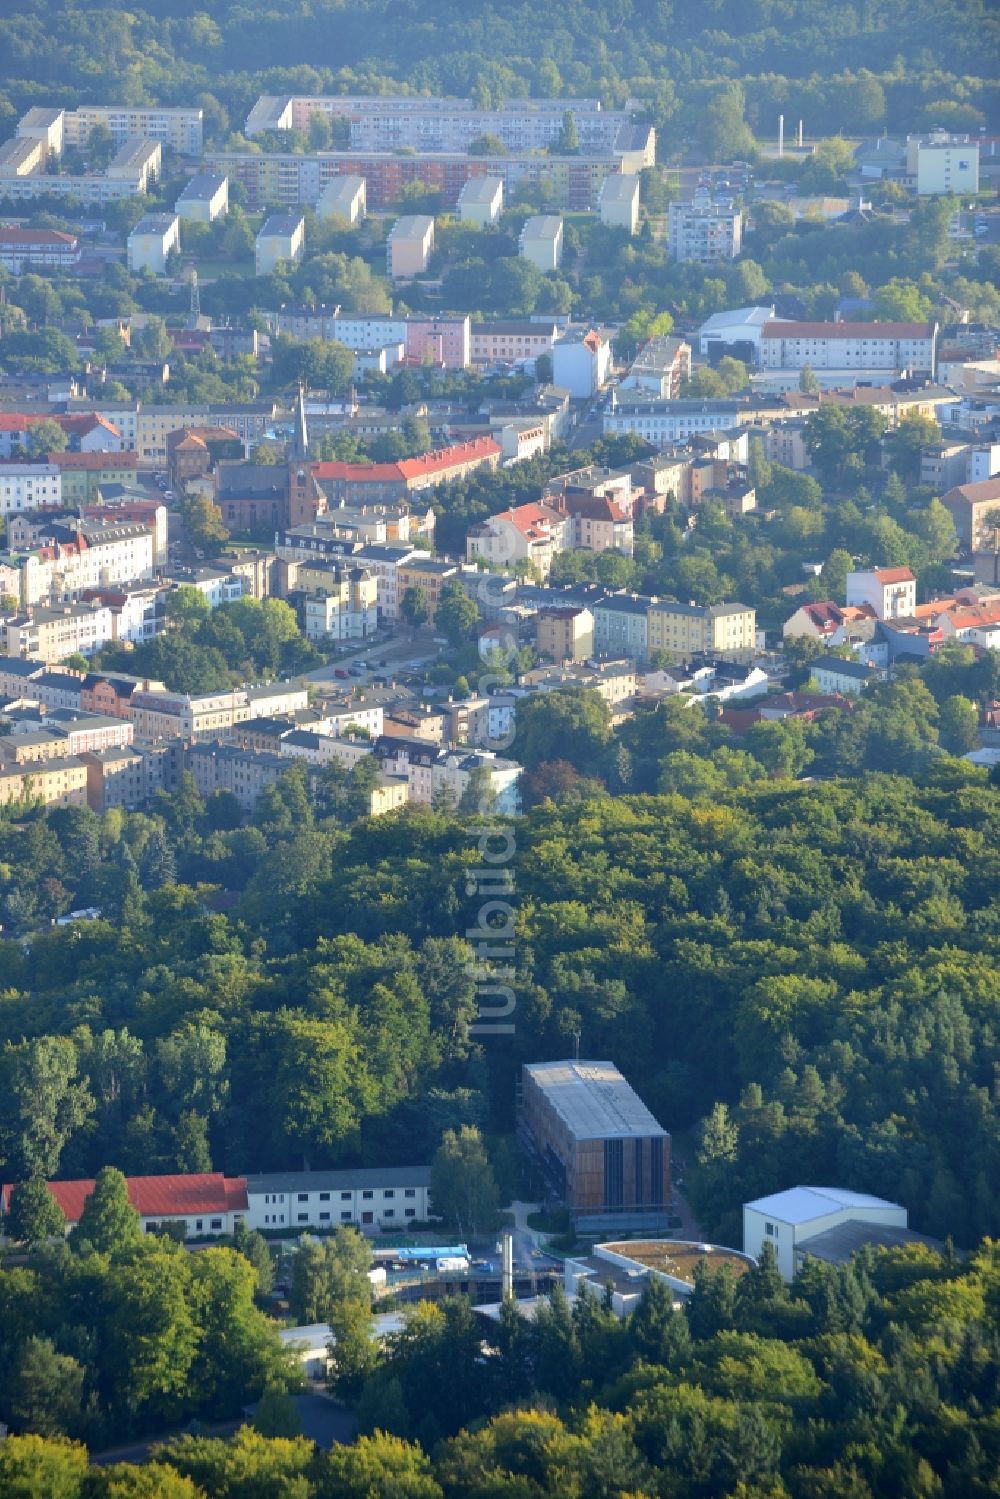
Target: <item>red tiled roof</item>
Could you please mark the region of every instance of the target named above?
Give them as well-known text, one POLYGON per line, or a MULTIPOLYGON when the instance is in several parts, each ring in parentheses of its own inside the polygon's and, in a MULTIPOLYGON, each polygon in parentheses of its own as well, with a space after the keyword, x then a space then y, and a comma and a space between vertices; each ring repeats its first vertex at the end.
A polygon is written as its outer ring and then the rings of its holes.
MULTIPOLYGON (((191 1216, 246 1210, 248 1205, 245 1177, 228 1178, 220 1173, 191 1175, 170 1175, 127 1178, 129 1200, 141 1217, 191 1216)), ((48 1187, 69 1223, 78 1222, 85 1202, 95 1186, 94 1179, 48 1182, 48 1187)), ((2 1190, 3 1208, 7 1210, 11 1186, 5 1185, 2 1190)))
POLYGON ((27 430, 30 422, 41 420, 42 416, 30 417, 20 413, 0 413, 0 432, 23 432, 27 430))
POLYGON ((915 577, 911 570, 905 566, 901 567, 874 569, 874 576, 881 585, 906 582, 915 582, 915 577))
POLYGON ((79 471, 97 471, 110 467, 120 467, 134 469, 138 467, 138 455, 133 452, 110 453, 100 452, 91 453, 63 451, 48 455, 47 461, 56 465, 62 469, 69 469, 79 471))
POLYGON ((1000 476, 989 479, 956 486, 947 492, 943 498, 945 503, 963 502, 971 505, 1000 500, 1000 476))
POLYGON ((75 247, 78 242, 76 236, 60 231, 44 229, 5 227, 0 229, 0 246, 39 246, 48 245, 53 247, 62 246, 75 247))
POLYGON ((367 464, 336 461, 316 462, 311 466, 313 477, 317 479, 332 479, 357 482, 381 482, 402 481, 401 465, 394 463, 379 463, 367 464))
POLYGON ((67 434, 87 435, 97 428, 103 428, 117 437, 121 437, 120 430, 99 413, 73 413, 57 415, 54 419, 67 434))
POLYGON ((762 338, 779 338, 788 340, 798 338, 865 338, 928 339, 933 335, 934 323, 874 322, 792 322, 775 320, 764 324, 761 334, 762 338))
POLYGON ((500 456, 501 448, 491 437, 480 437, 427 453, 418 457, 401 460, 398 466, 404 478, 415 478, 442 471, 464 464, 500 456))
POLYGON ((548 535, 553 524, 563 522, 563 516, 554 509, 543 504, 530 502, 502 512, 493 518, 509 522, 523 535, 528 536, 543 534, 548 535))

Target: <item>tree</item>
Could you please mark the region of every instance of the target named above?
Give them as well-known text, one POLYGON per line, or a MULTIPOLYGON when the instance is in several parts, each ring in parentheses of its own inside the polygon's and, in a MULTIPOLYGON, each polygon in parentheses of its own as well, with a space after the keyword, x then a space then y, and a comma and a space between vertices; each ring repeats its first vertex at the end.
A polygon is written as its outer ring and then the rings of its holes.
POLYGON ((6 1499, 79 1499, 89 1460, 87 1450, 82 1444, 62 1439, 45 1439, 42 1435, 7 1436, 0 1444, 0 1491, 6 1499))
POLYGON ((479 607, 459 583, 450 580, 443 585, 435 615, 435 626, 442 631, 452 645, 457 647, 470 637, 480 618, 479 607))
POLYGON ((20 1427, 48 1437, 75 1433, 80 1427, 83 1411, 84 1368, 75 1358, 58 1352, 49 1338, 33 1337, 27 1340, 20 1352, 9 1395, 11 1413, 20 1427))
POLYGON ((265 1388, 253 1416, 253 1427, 263 1436, 270 1438, 293 1438, 302 1434, 302 1424, 294 1404, 286 1389, 271 1385, 265 1388))
POLYGON ((65 1219, 62 1210, 43 1179, 37 1176, 13 1188, 6 1223, 6 1233, 12 1239, 33 1249, 49 1238, 64 1233, 65 1219))
POLYGON ((518 757, 528 770, 534 770, 545 760, 566 760, 582 773, 592 775, 600 773, 610 739, 610 713, 607 705, 596 692, 576 688, 532 696, 519 702, 517 716, 517 741, 518 757))
POLYGON ((494 1230, 498 1224, 499 1194, 495 1177, 479 1129, 463 1125, 459 1130, 447 1130, 431 1165, 431 1195, 436 1213, 455 1226, 459 1233, 475 1237, 494 1230))
POLYGON ((168 591, 165 602, 165 616, 168 623, 178 628, 187 628, 192 630, 210 617, 211 609, 207 598, 201 589, 189 584, 181 584, 168 591))
POLYGON ((25 444, 27 456, 36 461, 46 459, 48 455, 63 452, 68 446, 68 440, 65 432, 58 422, 48 417, 30 424, 26 434, 25 444))
POLYGON ((81 1253, 87 1247, 106 1254, 142 1241, 141 1221, 129 1198, 126 1177, 115 1167, 104 1167, 98 1172, 93 1190, 86 1199, 76 1227, 70 1235, 70 1245, 81 1253))
POLYGON ((558 154, 568 155, 577 154, 580 148, 580 144, 575 115, 570 108, 564 111, 560 132, 556 144, 558 154))
POLYGON ((429 606, 426 592, 421 586, 410 586, 405 590, 400 607, 401 616, 411 628, 415 630, 429 619, 429 606))
POLYGON ((418 1444, 408 1442, 383 1430, 378 1430, 349 1445, 335 1444, 321 1459, 320 1491, 324 1499, 354 1499, 361 1494, 373 1499, 443 1499, 443 1491, 432 1473, 430 1460, 418 1444))
POLYGON ((807 363, 801 368, 799 380, 799 389, 801 393, 813 395, 818 394, 820 388, 819 383, 810 365, 807 363))
POLYGON ((745 121, 745 94, 741 85, 733 81, 711 99, 705 110, 700 131, 703 147, 709 162, 724 162, 748 157, 754 149, 753 135, 745 121))
POLYGON ((955 755, 963 755, 979 745, 979 731, 978 712, 974 703, 963 695, 952 695, 941 704, 939 727, 940 741, 942 748, 955 755))
POLYGON ((0 1055, 0 1146, 14 1178, 23 1180, 36 1175, 48 1179, 56 1177, 63 1148, 74 1133, 84 1125, 94 1109, 94 1101, 85 1083, 77 1080, 78 1060, 75 1046, 67 1036, 44 1036, 0 1055))
POLYGON ((201 495, 193 495, 184 500, 181 509, 184 522, 196 547, 214 556, 229 539, 230 534, 224 523, 221 512, 211 500, 201 495))

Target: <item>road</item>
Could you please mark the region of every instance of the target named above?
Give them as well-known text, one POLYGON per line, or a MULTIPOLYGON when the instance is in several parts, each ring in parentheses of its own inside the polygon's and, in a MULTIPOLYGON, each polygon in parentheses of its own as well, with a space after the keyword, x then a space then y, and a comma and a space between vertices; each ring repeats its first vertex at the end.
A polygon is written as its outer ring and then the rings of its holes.
POLYGON ((328 684, 332 682, 345 688, 369 685, 373 677, 422 667, 437 658, 443 648, 430 637, 410 639, 407 631, 405 636, 384 636, 370 640, 356 642, 333 662, 303 674, 300 679, 305 684, 328 684), (336 676, 337 670, 345 670, 360 662, 365 662, 365 670, 342 679, 336 676))

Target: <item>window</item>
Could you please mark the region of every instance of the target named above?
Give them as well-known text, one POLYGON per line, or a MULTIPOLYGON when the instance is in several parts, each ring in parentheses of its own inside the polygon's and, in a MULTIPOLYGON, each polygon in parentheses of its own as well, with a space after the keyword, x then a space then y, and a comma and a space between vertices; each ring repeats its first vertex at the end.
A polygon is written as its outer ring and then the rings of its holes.
POLYGON ((383 1217, 387 1219, 395 1217, 395 1212, 392 1208, 383 1210, 383 1217))
POLYGON ((319 1202, 329 1202, 331 1194, 328 1192, 320 1192, 319 1197, 319 1202))
POLYGON ((210 1220, 210 1227, 214 1230, 222 1230, 223 1222, 221 1218, 214 1218, 210 1220))
POLYGON ((777 1237, 777 1233, 776 1226, 770 1222, 765 1222, 765 1235, 769 1237, 777 1237))
POLYGON ((328 1211, 324 1212, 321 1211, 319 1214, 319 1218, 321 1222, 329 1221, 331 1216, 328 1211))
POLYGON ((300 1202, 308 1202, 308 1193, 297 1193, 297 1200, 300 1202))
POLYGON ((342 1191, 340 1195, 341 1201, 351 1201, 352 1197, 352 1193, 348 1191, 342 1191))
POLYGON ((404 1216, 408 1218, 414 1218, 416 1215, 416 1210, 412 1208, 406 1208, 404 1211, 404 1216))
POLYGON ((390 1199, 394 1198, 395 1194, 394 1189, 384 1189, 383 1194, 384 1199, 390 1199))
POLYGON ((340 1217, 342 1222, 347 1222, 351 1221, 352 1215, 350 1211, 341 1211, 340 1217))
POLYGON ((364 1190, 362 1193, 362 1198, 365 1200, 372 1200, 374 1195, 373 1190, 364 1190))
POLYGON ((308 1222, 308 1213, 299 1213, 297 1216, 297 1221, 301 1223, 308 1222))
POLYGON ((196 1232, 201 1232, 203 1228, 203 1219, 197 1219, 195 1225, 196 1232))
POLYGON ((373 1222, 373 1213, 369 1211, 362 1214, 362 1223, 366 1225, 371 1225, 373 1222))

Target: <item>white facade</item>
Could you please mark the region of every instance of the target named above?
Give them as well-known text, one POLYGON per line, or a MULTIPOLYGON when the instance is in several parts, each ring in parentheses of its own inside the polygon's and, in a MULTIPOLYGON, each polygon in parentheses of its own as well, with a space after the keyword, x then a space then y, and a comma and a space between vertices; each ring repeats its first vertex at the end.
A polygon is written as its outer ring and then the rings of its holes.
POLYGON ((49 508, 60 508, 62 501, 62 484, 60 469, 55 464, 12 464, 0 466, 0 516, 5 517, 13 514, 49 508))
POLYGON ((143 217, 128 236, 127 245, 128 269, 136 274, 146 269, 157 275, 165 275, 167 268, 167 258, 172 251, 180 252, 180 238, 179 221, 176 215, 166 214, 151 214, 143 217))
POLYGON ((488 227, 497 223, 503 208, 503 180, 499 177, 488 176, 470 179, 464 186, 458 200, 458 213, 461 221, 475 224, 481 227, 488 227))
POLYGON ((344 219, 352 225, 365 218, 367 205, 366 194, 366 181, 364 177, 353 175, 342 175, 331 180, 320 195, 317 204, 317 213, 321 218, 336 217, 344 219))
POLYGON ((561 217, 554 215, 537 215, 528 218, 522 229, 519 241, 519 254, 544 273, 558 270, 561 261, 563 240, 563 223, 561 217))
POLYGON ((434 249, 434 218, 428 215, 405 215, 396 221, 387 239, 387 273, 394 279, 404 279, 419 275, 426 271, 430 257, 434 249))
POLYGON ((273 215, 265 221, 256 238, 255 247, 255 274, 259 276, 268 275, 274 272, 280 262, 290 266, 300 259, 304 251, 305 235, 304 219, 295 214, 273 215))
POLYGON ((907 143, 907 174, 918 195, 976 195, 979 184, 979 144, 966 137, 952 136, 943 131, 934 131, 927 137, 913 137, 907 143))
POLYGON ((601 188, 599 198, 600 221, 608 227, 624 228, 631 236, 637 232, 639 219, 640 181, 639 175, 617 173, 608 175, 601 188))
POLYGON ((279 1230, 331 1229, 348 1224, 369 1233, 402 1229, 409 1221, 426 1222, 430 1214, 429 1167, 401 1167, 393 1168, 271 1173, 247 1176, 248 1226, 254 1229, 279 1230))
POLYGON ((800 370, 807 365, 816 372, 829 370, 853 372, 857 370, 892 372, 907 370, 915 374, 934 375, 937 324, 831 322, 827 323, 788 322, 774 321, 763 326, 760 344, 760 361, 764 370, 800 370))
POLYGON ((151 106, 95 105, 87 104, 65 113, 63 121, 64 143, 69 146, 86 147, 94 126, 107 126, 117 147, 132 137, 143 137, 159 141, 181 154, 200 156, 203 148, 203 111, 199 108, 178 108, 151 106))
POLYGON ((847 576, 846 601, 849 606, 870 606, 880 620, 912 616, 916 606, 914 574, 908 568, 898 567, 849 572, 847 576))
POLYGON ((196 222, 210 223, 228 212, 229 179, 224 174, 212 173, 200 173, 191 179, 176 201, 175 210, 179 217, 196 222))
POLYGON ((786 1281, 791 1281, 798 1267, 799 1251, 808 1252, 808 1241, 829 1229, 851 1221, 907 1229, 907 1213, 905 1208, 875 1196, 825 1187, 796 1187, 745 1204, 743 1208, 743 1251, 754 1259, 758 1259, 764 1243, 770 1243, 775 1251, 780 1272, 786 1281))
POLYGON ((556 387, 567 390, 573 399, 591 399, 607 382, 611 371, 612 351, 610 339, 602 331, 590 329, 585 332, 574 331, 557 340, 552 346, 553 382, 556 387))
POLYGON ((740 253, 742 238, 742 214, 730 204, 672 203, 668 205, 667 245, 670 256, 679 261, 710 262, 722 259, 732 259, 740 253))
POLYGON ((698 331, 700 355, 707 357, 713 344, 726 345, 741 342, 752 343, 759 356, 761 334, 763 327, 775 319, 775 307, 753 305, 713 314, 701 326, 698 331))

